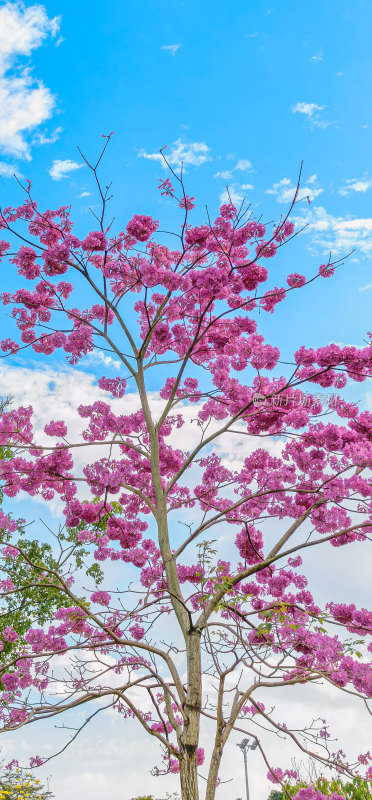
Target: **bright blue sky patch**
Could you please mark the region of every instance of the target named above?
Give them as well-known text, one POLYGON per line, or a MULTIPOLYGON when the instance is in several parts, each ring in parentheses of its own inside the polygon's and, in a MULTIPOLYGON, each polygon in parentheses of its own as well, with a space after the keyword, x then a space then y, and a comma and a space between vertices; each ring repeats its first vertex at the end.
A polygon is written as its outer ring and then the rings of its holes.
MULTIPOLYGON (((11 177, 14 172, 32 179, 37 200, 50 207, 71 202, 79 231, 85 232, 92 223, 90 211, 98 202, 92 179, 77 150, 77 144, 91 159, 99 152, 102 134, 116 131, 102 169, 103 182, 113 181, 112 209, 121 227, 135 212, 150 213, 161 219, 161 228, 179 224, 174 210, 157 192, 157 179, 163 172, 158 149, 167 144, 167 154, 175 169, 184 162, 188 192, 198 198, 194 221, 203 220, 205 203, 213 214, 228 185, 233 198, 246 197, 267 220, 285 210, 293 194, 300 164, 304 159, 303 196, 311 199, 297 205, 296 216, 309 223, 305 234, 285 251, 285 267, 309 271, 316 269, 329 249, 338 257, 356 249, 343 271, 323 289, 315 335, 360 344, 361 331, 367 329, 372 283, 369 261, 372 250, 372 216, 368 210, 372 194, 370 74, 372 56, 368 42, 372 9, 364 1, 316 0, 307 6, 288 0, 271 7, 268 2, 237 0, 229 4, 208 0, 125 2, 114 0, 103 5, 97 0, 77 3, 52 1, 44 5, 8 3, 0 5, 0 88, 3 98, 0 110, 0 195, 3 206, 19 200, 19 190, 11 177), (339 307, 338 324, 328 331, 330 305, 339 307)), ((313 317, 305 315, 301 338, 308 339, 313 329, 313 317)))

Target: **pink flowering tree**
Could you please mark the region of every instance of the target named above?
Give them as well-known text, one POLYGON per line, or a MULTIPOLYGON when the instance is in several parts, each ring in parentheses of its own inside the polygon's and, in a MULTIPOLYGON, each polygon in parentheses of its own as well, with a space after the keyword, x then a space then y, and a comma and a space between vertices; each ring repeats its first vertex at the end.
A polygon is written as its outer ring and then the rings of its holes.
POLYGON ((354 761, 331 747, 326 723, 305 719, 301 730, 293 730, 262 702, 262 693, 288 686, 329 684, 365 703, 372 693, 371 651, 372 613, 353 604, 329 603, 321 609, 299 568, 309 548, 343 547, 349 560, 357 547, 367 548, 371 529, 372 415, 343 399, 343 388, 372 374, 372 346, 299 347, 289 364, 281 363, 279 349, 260 334, 260 320, 293 292, 305 292, 308 281, 317 281, 318 291, 339 265, 330 260, 309 276, 290 274, 281 286, 268 273, 278 251, 295 233, 289 215, 299 198, 299 186, 286 217, 267 227, 244 207, 223 204, 216 219, 197 225, 189 221, 194 199, 185 194, 183 178, 170 169, 169 178, 160 182, 161 193, 180 207, 180 226, 174 237, 159 232, 157 220, 137 214, 116 232, 107 221, 108 190, 103 190, 96 171, 99 163, 90 165, 102 201, 94 229, 81 239, 74 234, 69 207, 39 211, 27 181, 21 206, 1 210, 1 252, 25 281, 25 287, 1 294, 20 334, 1 343, 2 356, 65 353, 69 365, 78 365, 95 347, 120 359, 125 377, 99 378, 99 398, 76 409, 86 425, 81 440, 73 441, 63 420, 51 420, 45 428, 46 439, 34 432, 30 406, 5 411, 0 421, 0 444, 16 447, 12 459, 0 462, 3 490, 9 499, 21 492, 64 501, 65 528, 59 538, 59 554, 54 563, 32 555, 20 540, 9 545, 13 522, 5 513, 1 518, 7 579, 0 587, 4 603, 16 593, 19 602, 35 590, 53 598, 49 618, 18 631, 16 617, 2 638, 18 645, 3 661, 1 679, 1 719, 4 732, 90 704, 87 719, 110 706, 158 740, 164 761, 154 771, 179 773, 182 800, 199 799, 199 772, 206 778, 206 800, 214 800, 224 747, 234 732, 254 737, 272 780, 286 783, 290 774, 272 764, 259 736, 262 727, 287 736, 303 753, 350 776, 357 769, 371 775, 369 753, 354 761), (114 591, 105 573, 130 564, 131 584, 114 591), (233 469, 223 455, 227 437, 241 443, 243 456, 233 469), (199 725, 204 718, 212 730, 212 746, 206 761, 199 725), (325 416, 317 393, 331 389, 334 403, 325 416), (84 448, 86 466, 77 470, 74 456, 84 448), (230 545, 222 553, 221 532, 230 545))

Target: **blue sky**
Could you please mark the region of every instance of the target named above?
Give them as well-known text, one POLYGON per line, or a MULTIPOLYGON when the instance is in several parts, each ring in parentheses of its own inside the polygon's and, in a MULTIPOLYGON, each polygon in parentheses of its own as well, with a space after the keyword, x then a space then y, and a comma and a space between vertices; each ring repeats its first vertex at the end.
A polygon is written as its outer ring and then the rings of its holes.
MULTIPOLYGON (((329 249, 339 257, 355 247, 356 251, 336 280, 323 283, 321 300, 317 289, 309 290, 301 314, 301 338, 313 333, 313 300, 320 304, 314 345, 330 338, 361 344, 361 331, 367 330, 372 283, 369 259, 372 249, 372 216, 369 210, 372 183, 369 21, 372 10, 367 2, 313 2, 307 6, 294 2, 209 2, 121 2, 78 4, 66 0, 39 5, 1 4, 0 83, 7 100, 0 112, 0 200, 4 206, 19 199, 19 191, 11 177, 14 170, 32 179, 36 198, 45 206, 71 203, 79 232, 91 226, 89 207, 97 202, 91 178, 77 151, 78 144, 92 159, 102 143, 101 134, 116 131, 102 169, 103 182, 113 181, 112 209, 121 225, 135 212, 154 213, 164 227, 178 223, 170 206, 160 200, 156 186, 162 167, 153 157, 165 143, 175 165, 185 160, 187 190, 198 198, 194 221, 203 221, 205 204, 214 212, 227 183, 234 197, 245 196, 267 220, 286 210, 301 163, 304 159, 304 194, 309 194, 313 204, 300 203, 295 214, 309 222, 307 232, 285 251, 283 266, 313 273, 329 249), (336 326, 328 327, 330 304, 338 309, 336 326)), ((295 303, 289 312, 296 317, 295 303)))
MULTIPOLYGON (((102 144, 101 134, 115 132, 102 168, 103 183, 113 180, 112 210, 121 229, 134 213, 151 213, 168 229, 179 224, 173 208, 157 191, 158 177, 166 177, 158 160, 159 148, 167 144, 167 153, 176 169, 184 160, 187 191, 198 199, 193 219, 198 225, 205 220, 205 204, 214 214, 228 183, 233 198, 245 195, 257 213, 270 220, 285 212, 293 193, 301 163, 304 159, 303 196, 311 197, 296 206, 297 223, 308 222, 307 230, 274 259, 279 280, 291 271, 314 274, 331 249, 337 258, 355 250, 333 280, 319 280, 300 294, 293 292, 272 317, 264 314, 260 322, 270 342, 279 344, 286 357, 302 343, 317 346, 331 341, 360 345, 371 326, 372 268, 372 159, 371 46, 372 5, 362 0, 328 0, 265 2, 258 0, 166 0, 54 1, 39 4, 0 3, 0 203, 4 206, 18 203, 21 196, 12 176, 14 172, 32 179, 35 197, 43 207, 72 204, 78 234, 95 227, 88 208, 98 203, 91 177, 78 154, 77 144, 92 160, 102 144)), ((78 750, 51 766, 58 800, 104 799, 123 781, 121 739, 126 746, 126 783, 119 800, 154 787, 141 762, 142 734, 107 719, 98 732, 87 733, 78 750)), ((96 376, 102 373, 102 362, 92 357, 81 364, 75 375, 60 372, 59 354, 43 373, 39 359, 19 356, 0 363, 0 394, 13 392, 17 402, 34 400, 39 420, 45 421, 52 407, 74 425, 72 410, 74 395, 89 396, 96 376), (68 399, 59 396, 62 377, 68 387, 68 399)), ((367 382, 351 389, 350 399, 372 408, 372 391, 367 382)), ((253 789, 259 798, 267 796, 267 784, 258 765, 252 767, 253 789)), ((30 753, 30 732, 21 738, 9 737, 8 751, 30 753)), ((342 719, 333 698, 328 705, 340 727, 355 722, 351 705, 342 719)), ((45 728, 37 734, 41 752, 56 734, 45 728)), ((240 755, 233 744, 228 755, 236 775, 241 771, 240 755)), ((7 318, 1 317, 0 332, 12 336, 7 318)), ((14 287, 14 274, 3 272, 6 287, 14 287)), ((59 514, 51 506, 43 517, 49 522, 59 514)), ((243 784, 236 778, 232 797, 243 792, 243 784)), ((43 514, 35 504, 30 512, 33 519, 43 514)), ((104 372, 115 372, 115 363, 106 363, 104 372)), ((159 794, 171 788, 171 782, 159 785, 159 794)), ((18 506, 26 514, 27 503, 18 506)), ((150 757, 156 763, 156 747, 150 757)))

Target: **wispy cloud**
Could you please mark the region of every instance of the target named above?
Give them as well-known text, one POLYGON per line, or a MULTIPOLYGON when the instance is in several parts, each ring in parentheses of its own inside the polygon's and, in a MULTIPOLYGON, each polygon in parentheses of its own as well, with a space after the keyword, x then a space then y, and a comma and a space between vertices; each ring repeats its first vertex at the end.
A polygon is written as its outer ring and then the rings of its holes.
POLYGON ((346 218, 334 216, 328 213, 324 207, 314 206, 294 220, 298 226, 302 227, 306 224, 305 233, 311 236, 312 248, 319 248, 324 252, 332 252, 332 254, 340 256, 345 255, 352 250, 356 250, 356 255, 365 258, 370 258, 372 254, 372 218, 346 218))
POLYGON ((79 199, 83 199, 81 198, 87 197, 91 195, 91 193, 87 191, 83 191, 77 195, 75 196, 79 199))
POLYGON ((12 164, 9 164, 4 162, 0 162, 0 177, 11 178, 15 176, 20 177, 21 177, 21 175, 16 166, 12 164))
POLYGON ((30 146, 26 138, 26 134, 40 125, 51 116, 55 101, 51 92, 41 81, 34 78, 29 67, 21 69, 15 67, 15 60, 20 56, 27 57, 31 55, 32 51, 40 47, 48 35, 55 37, 59 30, 60 22, 59 17, 49 18, 43 5, 31 5, 26 8, 21 2, 7 2, 0 7, 0 148, 3 152, 30 160, 30 146))
POLYGON ((227 180, 232 179, 233 175, 231 170, 221 170, 223 171, 219 171, 212 177, 217 178, 221 178, 227 180))
POLYGON ((250 161, 246 159, 239 159, 237 163, 234 168, 236 170, 246 171, 250 169, 252 165, 250 161))
POLYGON ((300 113, 305 115, 309 117, 313 117, 325 108, 322 106, 312 103, 299 102, 294 106, 292 108, 293 113, 300 113))
POLYGON ((46 135, 39 133, 35 134, 33 141, 33 143, 40 145, 51 144, 55 143, 59 138, 62 131, 62 127, 58 126, 50 135, 46 135))
POLYGON ((335 123, 333 122, 324 120, 321 116, 321 112, 326 108, 324 105, 320 105, 313 103, 300 102, 293 106, 292 107, 292 113, 299 113, 306 116, 311 124, 312 125, 321 128, 325 128, 335 123))
POLYGON ((177 52, 182 46, 180 43, 176 43, 178 44, 163 45, 160 49, 167 51, 173 56, 175 56, 177 52))
MULTIPOLYGON (((214 178, 220 178, 229 181, 234 181, 234 184, 229 183, 226 189, 219 196, 220 204, 231 202, 238 207, 245 200, 245 192, 252 190, 254 186, 248 183, 240 184, 238 176, 235 174, 238 172, 246 172, 251 170, 253 164, 247 159, 238 159, 235 164, 230 169, 218 171, 214 176, 214 178)), ((229 154, 225 157, 230 161, 236 158, 233 154, 229 154)))
POLYGON ((363 286, 359 287, 358 286, 359 291, 363 291, 362 292, 372 289, 372 283, 370 283, 363 286))
POLYGON ((233 187, 230 187, 221 193, 219 198, 220 204, 232 203, 236 206, 240 206, 244 199, 244 195, 241 190, 233 187))
MULTIPOLYGON (((252 163, 247 159, 240 159, 231 169, 219 171, 212 177, 216 178, 220 178, 224 179, 229 180, 233 178, 233 171, 248 171, 252 168, 252 163)), ((229 155, 227 158, 231 160, 229 155)))
POLYGON ((116 370, 120 370, 121 366, 121 362, 118 360, 100 350, 94 349, 85 359, 85 363, 97 363, 102 364, 107 367, 116 370))
POLYGON ((321 51, 311 56, 311 60, 314 64, 315 63, 323 61, 323 54, 321 51))
POLYGON ((365 174, 362 179, 347 179, 342 187, 338 191, 339 194, 347 196, 353 192, 360 192, 364 193, 372 187, 372 179, 368 178, 365 174))
POLYGON ((85 166, 84 164, 80 164, 74 161, 70 160, 57 160, 59 159, 53 161, 51 168, 48 171, 53 180, 60 180, 69 176, 70 173, 79 169, 85 166))
MULTIPOLYGON (((290 203, 295 195, 296 187, 290 179, 285 177, 281 181, 274 183, 272 187, 266 190, 266 194, 272 195, 276 196, 277 202, 282 203, 290 203)), ((306 182, 307 185, 301 186, 298 200, 304 199, 308 198, 311 202, 324 191, 317 183, 317 175, 311 175, 306 182)))
MULTIPOLYGON (((198 142, 186 143, 180 137, 168 148, 164 151, 167 161, 177 170, 181 169, 181 166, 199 166, 206 162, 211 160, 210 149, 204 142, 198 142)), ((164 161, 160 152, 156 153, 147 153, 144 149, 138 153, 138 157, 156 161, 165 166, 164 161)))

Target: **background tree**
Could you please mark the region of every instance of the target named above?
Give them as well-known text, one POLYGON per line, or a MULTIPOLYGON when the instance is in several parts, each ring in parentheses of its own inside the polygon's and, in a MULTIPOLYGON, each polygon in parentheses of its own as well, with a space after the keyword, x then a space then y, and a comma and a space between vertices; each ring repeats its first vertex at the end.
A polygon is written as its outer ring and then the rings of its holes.
POLYGON ((321 776, 315 778, 310 782, 298 776, 290 781, 283 784, 282 791, 272 790, 269 795, 268 800, 285 800, 285 798, 298 798, 298 800, 322 800, 329 797, 333 800, 347 798, 347 800, 371 800, 372 795, 370 782, 356 777, 351 780, 346 780, 339 776, 328 778, 321 776))
POLYGON ((46 787, 35 776, 30 770, 23 769, 18 766, 14 768, 7 768, 2 762, 0 777, 0 800, 38 800, 51 800, 54 796, 49 787, 49 781, 46 787))
MULTIPOLYGON (((40 579, 44 574, 45 568, 59 572, 67 562, 69 569, 82 567, 84 557, 88 554, 87 548, 77 540, 76 535, 62 528, 52 538, 52 544, 29 538, 25 519, 15 518, 3 512, 4 492, 0 485, 0 521, 2 532, 1 570, 0 593, 1 598, 0 615, 0 631, 2 660, 6 660, 21 652, 25 644, 24 634, 35 624, 43 625, 49 621, 63 602, 63 596, 61 592, 40 585, 40 579), (14 558, 14 547, 18 553, 20 548, 24 558, 14 558)), ((16 457, 17 450, 4 443, 0 448, 0 461, 6 464, 16 457)), ((98 582, 102 579, 102 573, 97 563, 86 569, 87 574, 93 574, 98 582)), ((12 397, 0 399, 0 414, 11 409, 12 397)))
MULTIPOLYGON (((267 343, 259 330, 261 312, 272 313, 288 294, 313 281, 331 277, 339 264, 330 260, 308 279, 299 273, 289 274, 282 286, 272 285, 265 265, 295 233, 289 216, 299 197, 299 184, 287 215, 272 226, 255 219, 249 207, 224 204, 217 218, 198 226, 189 223, 194 200, 185 193, 182 174, 160 181, 161 193, 177 202, 183 214, 179 233, 159 239, 158 222, 145 215, 136 215, 116 234, 106 217, 110 189, 101 187, 97 172, 105 147, 96 164, 90 165, 103 204, 95 229, 81 239, 73 234, 69 207, 39 212, 27 181, 23 205, 0 212, 5 239, 0 246, 21 275, 35 285, 1 295, 20 331, 20 345, 8 337, 1 345, 4 355, 30 351, 47 356, 61 348, 73 366, 96 347, 115 355, 126 369, 126 378, 101 378, 97 384, 108 396, 77 408, 86 425, 81 441, 70 441, 64 420, 52 420, 45 428, 46 437, 33 431, 31 407, 4 412, 0 424, 0 442, 17 448, 17 454, 0 465, 5 494, 10 498, 22 491, 50 500, 56 495, 63 499, 66 527, 59 535, 60 554, 33 555, 21 542, 2 548, 7 570, 10 558, 19 583, 8 587, 4 596, 28 599, 34 590, 50 599, 49 619, 23 630, 17 653, 3 660, 1 718, 5 732, 93 702, 88 720, 111 706, 124 718, 133 718, 162 745, 163 765, 154 772, 179 772, 182 800, 199 799, 198 771, 206 759, 199 732, 201 717, 214 726, 214 741, 208 764, 201 769, 206 779, 206 800, 214 800, 223 749, 234 730, 254 737, 271 777, 284 782, 288 774, 272 766, 260 737, 261 727, 286 736, 302 751, 348 775, 370 759, 369 753, 352 759, 331 750, 325 721, 305 721, 300 731, 281 721, 262 701, 262 692, 295 685, 328 683, 367 702, 372 693, 372 674, 365 641, 372 631, 371 611, 331 601, 321 610, 298 569, 308 548, 348 547, 359 541, 366 549, 371 528, 372 415, 348 402, 339 394, 348 383, 364 381, 372 372, 372 347, 329 345, 317 349, 300 347, 289 364, 281 362, 278 346, 267 343), (241 442, 245 458, 232 470, 221 455, 227 435, 241 442), (98 586, 109 563, 116 563, 119 587, 98 586), (132 565, 136 580, 124 588, 120 579, 120 562, 132 565), (84 446, 87 462, 80 473, 74 466, 74 453, 84 446), (325 413, 318 390, 338 391, 325 413), (230 542, 229 561, 221 556, 219 535, 222 530, 230 542), (85 549, 78 562, 70 559, 81 546, 85 549), (275 457, 270 450, 272 440, 279 443, 275 457), (84 589, 83 572, 87 571, 90 587, 84 589)), ((2 635, 8 643, 20 640, 16 624, 2 635)), ((11 519, 2 515, 3 537, 13 535, 11 519)))

